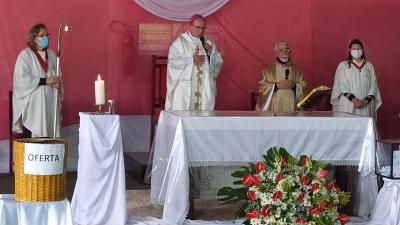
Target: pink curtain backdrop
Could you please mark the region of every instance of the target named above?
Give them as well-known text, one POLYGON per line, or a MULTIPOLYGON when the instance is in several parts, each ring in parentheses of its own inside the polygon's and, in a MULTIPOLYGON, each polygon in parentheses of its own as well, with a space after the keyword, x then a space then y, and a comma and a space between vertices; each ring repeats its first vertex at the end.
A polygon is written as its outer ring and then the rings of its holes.
MULTIPOLYGON (((400 32, 397 25, 400 20, 400 2, 396 0, 367 1, 359 0, 316 1, 308 0, 249 0, 243 1, 235 0, 229 2, 207 18, 207 32, 216 42, 224 58, 224 67, 217 81, 218 91, 216 110, 250 110, 250 92, 257 90, 257 83, 260 78, 260 70, 274 61, 273 46, 276 41, 283 39, 288 40, 291 44, 294 62, 304 69, 310 88, 320 85, 332 86, 336 65, 347 56, 347 45, 352 38, 359 38, 364 42, 367 59, 375 65, 382 96, 383 104, 378 113, 378 128, 382 137, 387 138, 399 137, 400 113, 399 86, 397 61, 400 57, 400 52, 397 48, 400 32)), ((0 42, 2 46, 0 53, 0 127, 0 140, 8 138, 8 98, 7 91, 12 88, 13 71, 16 58, 20 50, 26 47, 27 35, 31 26, 38 22, 46 23, 51 34, 50 47, 56 49, 56 35, 59 24, 65 21, 72 23, 74 27, 73 31, 63 36, 61 67, 63 72, 65 89, 62 112, 64 126, 79 123, 78 112, 94 111, 94 81, 99 72, 105 81, 107 99, 115 99, 117 104, 116 109, 119 114, 150 114, 151 106, 150 96, 151 54, 166 55, 170 41, 187 28, 186 23, 166 20, 149 13, 131 0, 108 1, 86 0, 50 0, 34 1, 14 0, 12 1, 0 1, 0 42)))
POLYGON ((153 14, 162 18, 177 21, 188 21, 193 14, 199 14, 204 16, 208 16, 216 11, 228 2, 230 0, 135 0, 135 2, 149 12, 153 14))

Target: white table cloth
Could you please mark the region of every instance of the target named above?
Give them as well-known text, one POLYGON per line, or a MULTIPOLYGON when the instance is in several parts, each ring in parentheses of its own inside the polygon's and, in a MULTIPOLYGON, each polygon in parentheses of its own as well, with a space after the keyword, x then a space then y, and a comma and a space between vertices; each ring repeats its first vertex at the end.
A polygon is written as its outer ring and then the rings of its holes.
POLYGON ((120 127, 120 117, 117 115, 91 115, 87 113, 80 113, 79 144, 79 155, 77 175, 77 180, 72 200, 72 213, 74 224, 81 225, 121 225, 125 224, 127 215, 125 185, 125 175, 123 151, 120 127))
MULTIPOLYGON (((156 135, 151 182, 151 199, 153 204, 164 205, 163 214, 164 223, 173 225, 182 224, 189 208, 189 167, 204 166, 232 166, 243 165, 250 161, 254 162, 260 160, 267 149, 274 146, 284 147, 293 155, 312 155, 313 159, 323 160, 336 165, 359 165, 360 176, 366 183, 365 187, 373 184, 375 141, 375 132, 373 119, 345 113, 319 112, 283 113, 279 114, 267 112, 228 112, 206 112, 180 111, 168 112, 162 111, 160 116, 156 135)), ((372 209, 376 195, 368 196, 361 204, 369 214, 372 209)))
POLYGON ((372 214, 371 221, 373 223, 385 225, 400 225, 400 180, 393 180, 384 178, 384 184, 379 192, 374 209, 372 214))
POLYGON ((11 194, 0 194, 0 225, 56 225, 72 225, 71 207, 67 198, 61 201, 51 202, 19 202, 15 201, 15 195, 11 194))

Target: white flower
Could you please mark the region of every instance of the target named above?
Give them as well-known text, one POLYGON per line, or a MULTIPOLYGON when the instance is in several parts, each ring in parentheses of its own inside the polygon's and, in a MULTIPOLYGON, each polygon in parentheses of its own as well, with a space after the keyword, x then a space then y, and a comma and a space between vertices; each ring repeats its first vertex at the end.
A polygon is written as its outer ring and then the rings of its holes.
POLYGON ((261 221, 262 222, 260 219, 256 218, 254 219, 250 219, 250 221, 251 225, 262 225, 261 221))
POLYGON ((275 217, 271 216, 269 217, 264 219, 265 224, 272 224, 276 223, 275 217))
POLYGON ((262 179, 260 180, 265 180, 265 173, 263 171, 258 174, 258 176, 262 179))

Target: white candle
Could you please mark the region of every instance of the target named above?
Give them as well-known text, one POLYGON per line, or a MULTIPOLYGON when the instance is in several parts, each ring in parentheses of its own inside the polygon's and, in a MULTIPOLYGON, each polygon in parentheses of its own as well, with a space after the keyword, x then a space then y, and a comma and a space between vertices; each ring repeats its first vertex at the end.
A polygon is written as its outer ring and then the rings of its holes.
POLYGON ((104 105, 105 103, 105 91, 104 80, 101 80, 101 78, 100 74, 98 74, 98 78, 95 82, 95 104, 98 105, 104 105))

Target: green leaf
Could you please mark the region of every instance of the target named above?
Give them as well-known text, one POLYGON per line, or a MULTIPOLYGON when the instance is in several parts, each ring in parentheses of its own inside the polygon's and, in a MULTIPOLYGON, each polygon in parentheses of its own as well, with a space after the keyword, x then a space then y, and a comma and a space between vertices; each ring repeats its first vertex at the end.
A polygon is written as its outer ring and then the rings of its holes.
POLYGON ((278 154, 279 149, 276 147, 271 147, 271 148, 267 150, 266 155, 266 157, 264 157, 265 161, 267 165, 268 166, 272 168, 276 167, 274 165, 276 158, 278 154))
POLYGON ((240 208, 235 214, 236 216, 240 217, 244 217, 246 216, 246 212, 248 208, 249 204, 249 202, 247 202, 243 204, 240 208))
POLYGON ((250 220, 251 219, 248 219, 244 221, 243 224, 246 225, 251 225, 250 220))
POLYGON ((218 200, 223 202, 223 204, 232 204, 242 200, 247 200, 247 193, 248 187, 234 188, 228 187, 224 187, 218 190, 217 196, 221 196, 223 198, 218 199, 218 200))
POLYGON ((279 155, 283 156, 286 160, 290 158, 288 157, 291 157, 289 153, 288 154, 287 150, 281 147, 280 147, 278 151, 279 153, 279 155))
POLYGON ((233 188, 231 187, 222 187, 222 188, 218 190, 217 196, 223 196, 227 195, 232 192, 233 188))
POLYGON ((243 177, 246 173, 246 171, 238 170, 240 171, 236 171, 231 174, 232 177, 239 178, 243 178, 243 177))
POLYGON ((324 165, 323 169, 330 171, 334 168, 333 167, 331 164, 327 163, 325 164, 324 165))
POLYGON ((234 181, 233 184, 236 185, 242 185, 242 180, 236 180, 238 181, 234 181))

